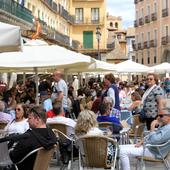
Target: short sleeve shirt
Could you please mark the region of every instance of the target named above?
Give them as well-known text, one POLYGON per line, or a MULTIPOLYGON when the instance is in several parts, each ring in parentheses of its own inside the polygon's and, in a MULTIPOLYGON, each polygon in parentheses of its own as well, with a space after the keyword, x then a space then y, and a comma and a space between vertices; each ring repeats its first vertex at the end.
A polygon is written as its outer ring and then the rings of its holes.
POLYGON ((146 117, 151 118, 155 118, 157 116, 158 110, 158 100, 159 98, 163 98, 164 94, 163 89, 159 86, 155 86, 155 87, 149 94, 144 101, 144 103, 143 108, 146 114, 146 117))

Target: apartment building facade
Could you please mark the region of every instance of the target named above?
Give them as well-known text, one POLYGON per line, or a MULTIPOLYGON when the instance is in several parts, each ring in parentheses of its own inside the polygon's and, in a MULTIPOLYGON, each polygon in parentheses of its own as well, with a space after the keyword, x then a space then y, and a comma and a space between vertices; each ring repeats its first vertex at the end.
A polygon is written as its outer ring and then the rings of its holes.
POLYGON ((98 46, 99 45, 99 50, 102 60, 103 54, 107 52, 106 45, 106 0, 71 0, 70 3, 70 15, 75 16, 75 20, 71 31, 72 37, 80 42, 79 48, 79 52, 81 52, 97 58, 98 52, 98 46), (99 44, 98 43, 96 32, 97 32, 97 28, 100 33, 101 34, 99 42, 99 44))
POLYGON ((169 0, 134 0, 136 12, 136 19, 134 23, 135 31, 135 42, 134 46, 135 52, 135 61, 150 66, 158 64, 162 62, 170 62, 170 8, 170 4, 169 0))

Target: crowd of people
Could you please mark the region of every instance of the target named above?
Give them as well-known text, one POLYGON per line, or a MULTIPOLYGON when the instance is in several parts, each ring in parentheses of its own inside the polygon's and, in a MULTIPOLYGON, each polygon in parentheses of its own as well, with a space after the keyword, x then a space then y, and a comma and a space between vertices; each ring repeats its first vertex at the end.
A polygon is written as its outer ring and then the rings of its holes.
MULTIPOLYGON (((170 95, 169 84, 169 79, 167 78, 160 82, 157 75, 153 73, 149 73, 146 78, 144 78, 139 82, 135 81, 130 83, 126 82, 114 77, 113 73, 106 74, 103 81, 92 79, 85 85, 79 85, 79 80, 74 75, 74 82, 69 84, 63 79, 63 75, 61 71, 56 70, 53 74, 53 76, 39 82, 40 106, 35 106, 35 96, 36 91, 35 82, 31 80, 26 81, 25 84, 18 83, 16 86, 9 89, 5 88, 1 89, 0 112, 0 121, 8 123, 5 128, 9 135, 20 134, 26 134, 26 136, 20 140, 15 145, 10 142, 10 157, 14 163, 18 161, 31 150, 41 146, 48 149, 58 141, 53 133, 46 124, 55 123, 62 123, 72 128, 68 129, 68 135, 74 134, 78 138, 84 135, 104 135, 104 133, 98 126, 98 122, 109 122, 113 123, 112 133, 114 133, 115 129, 119 129, 117 133, 123 128, 123 124, 121 122, 121 111, 126 110, 132 113, 132 115, 139 114, 141 122, 145 122, 147 129, 151 131, 151 132, 144 140, 135 145, 120 145, 120 159, 122 164, 122 168, 127 170, 130 169, 129 157, 142 155, 143 151, 143 143, 159 144, 170 139, 168 132, 170 129, 170 106, 167 105, 165 101, 170 95)), ((154 150, 147 150, 146 155, 151 157, 158 156, 158 153, 154 150)), ((109 154, 112 149, 113 150, 109 145, 109 154)), ((166 146, 167 151, 170 149, 170 147, 166 146)), ((163 156, 167 153, 163 150, 163 156)), ((110 156, 113 157, 113 152, 110 156)))

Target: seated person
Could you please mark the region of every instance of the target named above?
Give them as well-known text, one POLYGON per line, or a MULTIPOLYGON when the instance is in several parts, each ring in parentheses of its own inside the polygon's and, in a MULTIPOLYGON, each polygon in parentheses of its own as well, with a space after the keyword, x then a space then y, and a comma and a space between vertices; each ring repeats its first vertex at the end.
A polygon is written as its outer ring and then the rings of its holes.
MULTIPOLYGON (((64 110, 63 109, 62 104, 61 102, 57 102, 59 103, 55 103, 57 104, 53 106, 53 110, 55 115, 53 118, 48 118, 47 120, 47 124, 49 125, 55 123, 62 123, 68 126, 67 129, 67 136, 69 136, 71 138, 74 133, 74 128, 76 124, 77 123, 73 120, 69 118, 64 117, 63 114, 64 110)), ((65 140, 67 141, 62 142, 64 141, 59 141, 60 147, 61 160, 62 160, 64 164, 68 164, 69 161, 71 156, 71 152, 70 147, 71 149, 71 144, 70 140, 65 140)))
MULTIPOLYGON (((170 140, 170 132, 169 134, 170 128, 170 107, 168 106, 166 106, 158 113, 157 120, 153 121, 152 125, 151 126, 151 131, 144 139, 144 140, 134 145, 135 144, 129 145, 120 145, 120 158, 122 169, 123 170, 130 170, 130 166, 129 157, 143 156, 143 144, 147 144, 158 145, 162 144, 170 140), (158 123, 159 125, 159 127, 155 129, 155 127, 158 123)), ((153 158, 160 158, 161 156, 156 148, 146 148, 145 151, 144 156, 150 157, 153 158)), ((169 151, 170 149, 170 147, 169 142, 166 146, 160 147, 160 151, 163 156, 165 157, 169 151)))
POLYGON ((68 126, 69 126, 67 130, 68 130, 67 133, 68 136, 72 135, 73 133, 74 135, 74 128, 76 124, 76 123, 73 119, 64 117, 63 115, 64 111, 62 105, 62 103, 61 102, 57 102, 57 103, 53 105, 53 109, 55 116, 51 117, 53 118, 48 118, 47 120, 47 124, 54 123, 62 123, 68 126))
POLYGON ((116 124, 121 125, 120 120, 119 122, 119 118, 118 120, 115 116, 109 116, 110 114, 110 105, 107 103, 102 103, 99 108, 99 114, 102 116, 98 116, 97 119, 98 122, 111 122, 116 124))
MULTIPOLYGON (((52 104, 52 109, 47 111, 46 114, 47 118, 51 118, 55 116, 56 116, 54 109, 55 106, 59 104, 57 103, 61 103, 61 101, 55 100, 54 100, 52 104)), ((62 113, 62 116, 65 116, 64 110, 62 113)))
POLYGON ((29 125, 26 116, 27 118, 26 111, 26 106, 23 104, 17 104, 16 106, 15 113, 16 111, 15 115, 16 113, 15 119, 14 119, 10 122, 9 122, 5 128, 5 130, 9 133, 7 134, 12 134, 17 133, 21 134, 25 132, 29 129, 29 125))
MULTIPOLYGON (((19 162, 22 159, 30 152, 37 148, 42 147, 43 147, 46 149, 51 149, 57 141, 55 135, 51 129, 47 128, 46 123, 46 119, 45 110, 38 106, 34 106, 36 107, 31 108, 28 113, 28 121, 30 128, 30 129, 25 132, 26 133, 19 135, 21 136, 19 140, 18 138, 18 141, 14 141, 13 145, 9 149, 9 153, 11 160, 15 163, 19 162)), ((34 154, 32 155, 22 163, 18 165, 18 169, 21 170, 32 170, 34 165, 35 157, 36 154, 34 154)), ((9 143, 12 143, 13 139, 12 141, 9 143)))
POLYGON ((4 102, 0 100, 0 122, 4 122, 7 123, 11 121, 12 121, 13 118, 12 117, 10 114, 4 112, 5 108, 5 103, 4 102))

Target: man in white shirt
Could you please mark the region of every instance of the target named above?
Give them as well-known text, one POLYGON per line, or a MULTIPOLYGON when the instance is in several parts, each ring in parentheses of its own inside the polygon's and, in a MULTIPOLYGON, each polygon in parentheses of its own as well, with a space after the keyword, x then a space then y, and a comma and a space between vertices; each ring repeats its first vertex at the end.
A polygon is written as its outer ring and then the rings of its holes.
POLYGON ((68 126, 67 131, 67 135, 69 136, 73 134, 74 134, 74 128, 76 124, 77 123, 73 120, 69 118, 64 117, 63 114, 63 109, 61 103, 62 102, 55 102, 57 103, 53 105, 53 110, 56 116, 52 117, 53 118, 48 118, 47 120, 47 124, 58 123, 62 123, 68 126))
POLYGON ((64 111, 67 115, 68 109, 67 99, 68 97, 68 87, 66 83, 62 78, 62 75, 61 71, 56 70, 53 74, 53 76, 55 83, 53 89, 52 98, 53 102, 54 100, 61 101, 62 101, 62 106, 64 110, 64 111))

